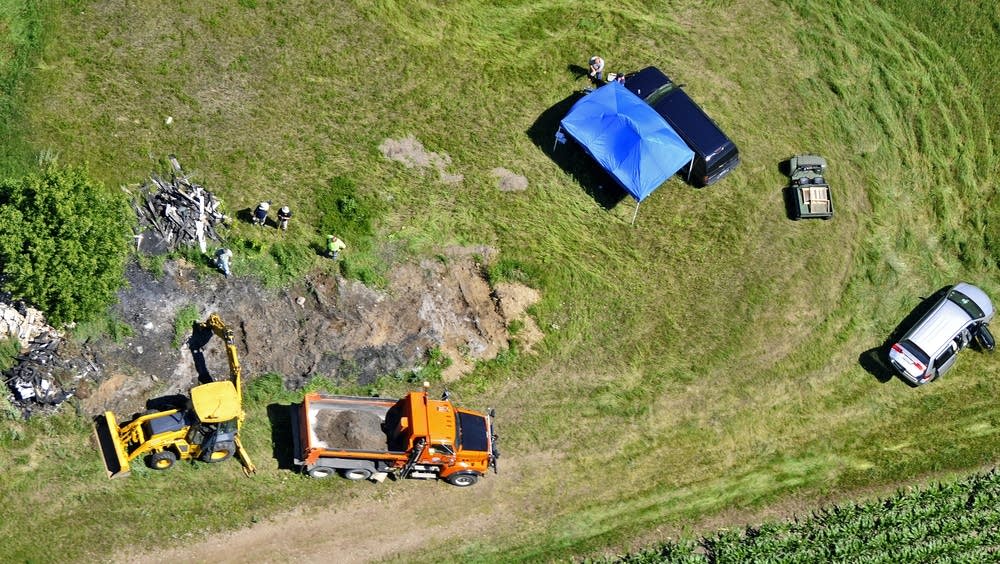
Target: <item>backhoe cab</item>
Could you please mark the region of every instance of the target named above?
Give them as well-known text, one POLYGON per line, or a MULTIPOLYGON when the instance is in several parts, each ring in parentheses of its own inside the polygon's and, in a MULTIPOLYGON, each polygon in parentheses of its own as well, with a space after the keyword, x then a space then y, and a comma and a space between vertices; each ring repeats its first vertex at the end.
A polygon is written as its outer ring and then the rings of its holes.
POLYGON ((255 472, 255 468, 242 447, 239 434, 245 416, 242 407, 241 372, 232 332, 214 312, 200 327, 211 330, 225 341, 231 379, 203 384, 190 389, 190 399, 184 408, 150 412, 136 418, 120 427, 113 413, 109 411, 96 419, 95 431, 109 479, 129 475, 133 461, 143 457, 150 468, 161 470, 169 469, 178 460, 200 460, 211 463, 218 462, 237 456, 248 476, 255 472))

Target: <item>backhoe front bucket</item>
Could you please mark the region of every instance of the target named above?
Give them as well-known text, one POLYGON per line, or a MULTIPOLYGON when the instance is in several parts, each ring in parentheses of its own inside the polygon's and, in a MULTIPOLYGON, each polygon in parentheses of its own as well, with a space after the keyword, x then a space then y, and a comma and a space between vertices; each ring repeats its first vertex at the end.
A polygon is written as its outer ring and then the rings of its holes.
POLYGON ((109 479, 127 476, 130 472, 130 466, 120 436, 120 431, 113 413, 109 411, 95 419, 94 434, 100 448, 106 471, 109 479))

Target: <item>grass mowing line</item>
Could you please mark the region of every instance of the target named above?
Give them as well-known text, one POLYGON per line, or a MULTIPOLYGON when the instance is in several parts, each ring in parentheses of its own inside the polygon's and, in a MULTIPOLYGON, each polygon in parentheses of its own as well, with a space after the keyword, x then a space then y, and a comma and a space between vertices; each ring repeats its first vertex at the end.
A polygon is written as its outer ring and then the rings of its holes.
MULTIPOLYGON (((900 133, 901 134, 905 136, 907 130, 904 128, 898 130, 900 133)), ((885 114, 888 116, 892 115, 891 113, 889 114, 885 114)), ((888 119, 890 118, 885 118, 888 119)))
MULTIPOLYGON (((886 189, 888 193, 879 197, 880 201, 891 202, 907 213, 888 225, 930 226, 944 233, 944 242, 953 250, 956 246, 966 248, 978 246, 976 242, 949 241, 956 228, 967 223, 961 219, 964 206, 959 203, 952 205, 956 198, 947 196, 955 191, 947 186, 951 183, 941 183, 929 171, 954 171, 950 147, 958 143, 950 131, 953 126, 945 125, 945 138, 937 138, 930 144, 924 143, 924 156, 930 160, 919 159, 908 163, 906 156, 916 154, 916 147, 910 136, 910 129, 901 129, 895 137, 905 141, 900 146, 903 150, 886 153, 882 160, 886 165, 884 178, 902 178, 905 189, 896 189, 886 186, 887 182, 872 185, 876 189, 886 189), (935 215, 924 220, 919 217, 912 217, 911 212, 924 208, 909 198, 928 198, 935 215), (920 190, 914 186, 927 186, 927 190, 920 190), (896 160, 903 166, 892 166, 896 160)), ((950 71, 948 77, 935 82, 941 86, 934 89, 934 93, 943 92, 939 104, 954 92, 951 86, 957 73, 961 82, 961 74, 953 64, 943 67, 950 71)), ((883 14, 858 14, 855 20, 849 19, 856 14, 849 11, 839 17, 843 21, 852 22, 862 28, 885 19, 883 14)), ((879 43, 891 35, 891 30, 905 27, 885 22, 872 31, 872 43, 879 43)), ((880 105, 882 98, 876 96, 869 104, 870 109, 884 122, 892 120, 893 111, 880 105)), ((893 62, 889 54, 884 53, 871 62, 882 67, 881 75, 896 75, 888 63, 893 62)), ((938 256, 947 251, 939 247, 937 235, 931 235, 929 228, 925 227, 918 239, 938 249, 938 256)), ((914 270, 931 271, 941 268, 944 264, 939 259, 914 270)), ((910 42, 905 36, 896 41, 902 45, 889 51, 906 51, 910 42)), ((979 182, 964 182, 964 191, 979 192, 979 182)), ((956 106, 982 107, 976 98, 956 106)), ((933 52, 938 58, 945 58, 939 48, 933 49, 927 47, 924 52, 933 52)), ((981 150, 988 154, 993 151, 987 140, 981 150)), ((879 89, 874 83, 868 91, 879 89)), ((906 59, 898 59, 899 64, 906 64, 906 59)), ((926 76, 934 77, 930 68, 926 76)), ((970 130, 976 130, 971 124, 967 124, 970 130)), ((973 196, 973 202, 981 199, 977 196, 973 196)), ((981 259, 972 262, 982 263, 981 259)))

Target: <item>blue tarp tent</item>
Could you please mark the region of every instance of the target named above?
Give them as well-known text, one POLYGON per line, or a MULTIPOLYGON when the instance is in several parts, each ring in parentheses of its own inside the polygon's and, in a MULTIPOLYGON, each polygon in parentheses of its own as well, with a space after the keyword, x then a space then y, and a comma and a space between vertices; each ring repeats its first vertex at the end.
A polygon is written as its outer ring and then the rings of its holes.
POLYGON ((580 99, 562 120, 558 139, 563 129, 586 150, 602 167, 608 171, 627 192, 640 202, 674 174, 692 161, 694 153, 655 110, 618 82, 612 81, 580 99))

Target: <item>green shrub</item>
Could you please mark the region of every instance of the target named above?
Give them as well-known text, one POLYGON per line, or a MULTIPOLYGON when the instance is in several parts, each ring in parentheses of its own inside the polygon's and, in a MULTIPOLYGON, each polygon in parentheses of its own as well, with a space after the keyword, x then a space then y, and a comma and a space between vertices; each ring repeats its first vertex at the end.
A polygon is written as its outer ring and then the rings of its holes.
POLYGON ((312 392, 338 393, 339 387, 335 382, 328 377, 323 375, 315 375, 310 378, 303 391, 307 393, 312 392))
POLYGON ((353 254, 351 255, 343 255, 338 264, 342 275, 347 278, 357 280, 370 287, 385 287, 387 284, 387 280, 378 265, 374 264, 374 259, 369 255, 363 255, 353 254))
POLYGON ((141 253, 137 255, 139 266, 151 274, 154 278, 158 280, 162 279, 165 273, 164 268, 168 255, 164 254, 156 255, 147 255, 141 253))
POLYGON ((90 180, 81 168, 60 168, 48 163, 41 171, 19 179, 6 179, 0 182, 0 275, 5 290, 44 311, 50 323, 57 326, 70 322, 90 319, 103 312, 114 299, 116 292, 123 283, 125 263, 129 253, 134 216, 120 193, 107 190, 98 183, 90 180))
POLYGON ((13 338, 6 338, 4 339, 0 339, 0 372, 4 371, 13 366, 15 357, 20 353, 20 344, 18 340, 13 338))
POLYGON ((418 383, 423 381, 434 382, 440 382, 442 377, 442 372, 453 364, 453 360, 438 347, 435 347, 427 352, 427 360, 424 366, 408 380, 411 383, 418 383))
POLYGON ((494 285, 501 282, 517 282, 531 285, 530 282, 535 278, 532 273, 532 269, 521 262, 513 259, 506 258, 502 258, 487 268, 487 277, 491 285, 494 285))
POLYGON ((300 277, 312 266, 315 256, 312 250, 308 247, 300 244, 281 242, 275 242, 270 249, 270 255, 274 260, 278 267, 278 274, 281 279, 291 279, 300 277))

